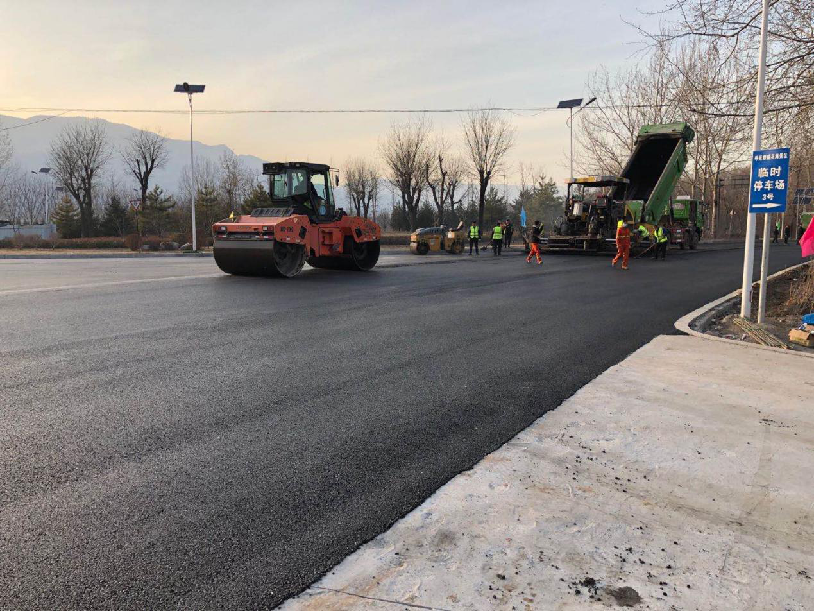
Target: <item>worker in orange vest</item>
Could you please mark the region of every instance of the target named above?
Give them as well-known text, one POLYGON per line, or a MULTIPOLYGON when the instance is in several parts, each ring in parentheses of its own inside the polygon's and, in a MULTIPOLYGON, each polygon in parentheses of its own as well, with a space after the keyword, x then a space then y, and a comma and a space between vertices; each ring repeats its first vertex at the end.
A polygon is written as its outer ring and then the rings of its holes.
POLYGON ((540 221, 536 220, 532 226, 530 238, 529 242, 530 246, 530 250, 526 260, 530 264, 532 257, 536 257, 538 265, 542 263, 539 247, 541 238, 542 226, 540 221))
POLYGON ((627 270, 628 266, 631 242, 631 232, 627 222, 621 222, 617 229, 616 238, 617 253, 611 265, 615 266, 619 259, 622 259, 622 269, 627 270))

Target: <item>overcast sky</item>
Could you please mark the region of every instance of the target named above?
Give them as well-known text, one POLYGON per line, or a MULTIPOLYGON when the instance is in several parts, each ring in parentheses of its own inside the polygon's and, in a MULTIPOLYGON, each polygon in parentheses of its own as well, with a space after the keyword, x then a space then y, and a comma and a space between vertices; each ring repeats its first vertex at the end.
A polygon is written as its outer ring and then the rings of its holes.
MULTIPOLYGON (((180 0, 121 2, 0 0, 0 50, 0 113, 24 116, 38 113, 9 111, 23 107, 185 109, 186 100, 171 90, 176 82, 206 83, 206 92, 194 98, 196 109, 317 108, 420 108, 469 107, 490 104, 501 106, 551 106, 560 99, 583 96, 588 77, 602 64, 613 70, 637 60, 639 35, 622 20, 647 21, 637 10, 651 10, 662 4, 654 0, 501 1, 315 2, 243 1, 209 3, 180 0)), ((404 120, 404 115, 228 115, 196 117, 195 139, 211 144, 226 144, 239 153, 250 153, 268 160, 305 159, 341 164, 350 155, 377 156, 377 143, 393 120, 404 120)), ((518 162, 535 163, 560 181, 567 175, 568 132, 563 112, 512 117, 518 131, 508 182, 515 182, 518 162)), ((157 114, 99 114, 104 118, 182 138, 188 135, 187 117, 157 114)), ((432 115, 435 126, 460 146, 460 116, 432 115)))

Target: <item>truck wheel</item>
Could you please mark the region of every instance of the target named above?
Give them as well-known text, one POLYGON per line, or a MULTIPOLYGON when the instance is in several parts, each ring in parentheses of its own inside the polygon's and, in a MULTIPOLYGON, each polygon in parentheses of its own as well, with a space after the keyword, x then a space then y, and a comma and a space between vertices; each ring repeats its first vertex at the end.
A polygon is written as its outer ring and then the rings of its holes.
POLYGON ((426 242, 422 242, 417 245, 416 249, 416 253, 420 255, 426 255, 429 251, 429 246, 426 242))

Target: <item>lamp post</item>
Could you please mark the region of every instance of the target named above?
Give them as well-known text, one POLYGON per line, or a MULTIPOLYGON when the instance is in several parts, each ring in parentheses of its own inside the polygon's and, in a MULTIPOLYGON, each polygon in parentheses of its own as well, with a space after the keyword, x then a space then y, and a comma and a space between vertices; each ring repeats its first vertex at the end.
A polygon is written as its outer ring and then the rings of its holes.
MULTIPOLYGON (((48 189, 47 180, 43 183, 44 189, 44 224, 48 224, 49 220, 48 193, 48 189)), ((47 167, 42 167, 37 171, 31 169, 31 173, 38 175, 42 177, 46 177, 50 175, 51 168, 47 167)))
POLYGON ((190 130, 190 171, 192 187, 191 192, 191 214, 192 236, 192 250, 197 252, 197 235, 196 224, 195 201, 195 182, 194 167, 193 144, 193 115, 192 94, 204 92, 205 85, 194 85, 184 82, 185 83, 175 85, 174 92, 184 93, 188 96, 189 108, 190 130))
POLYGON ((597 98, 593 96, 584 106, 582 98, 559 101, 557 108, 569 109, 570 113, 569 119, 567 123, 570 128, 570 173, 569 180, 574 177, 573 164, 573 126, 574 108, 578 108, 577 114, 583 109, 595 102, 597 98))

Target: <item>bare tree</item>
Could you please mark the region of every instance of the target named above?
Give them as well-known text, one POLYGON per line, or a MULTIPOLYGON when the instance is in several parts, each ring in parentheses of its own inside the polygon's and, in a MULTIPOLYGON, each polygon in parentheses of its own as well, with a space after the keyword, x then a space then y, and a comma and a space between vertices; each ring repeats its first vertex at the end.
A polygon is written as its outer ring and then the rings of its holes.
POLYGON ((579 114, 576 134, 579 150, 577 156, 577 166, 582 173, 619 174, 623 168, 635 143, 636 136, 643 125, 673 121, 677 113, 672 101, 675 72, 667 60, 665 48, 656 49, 645 65, 639 65, 612 75, 603 66, 592 76, 587 85, 591 95, 601 101, 597 106, 579 114))
POLYGON ((189 164, 182 168, 179 181, 179 194, 186 208, 191 204, 193 185, 194 185, 198 193, 206 190, 219 191, 220 177, 220 169, 217 163, 206 157, 200 157, 196 156, 194 164, 194 180, 192 180, 189 164))
POLYGON ((93 209, 93 198, 95 182, 110 157, 105 128, 101 121, 89 120, 66 127, 51 144, 51 164, 56 175, 64 187, 77 202, 80 212, 81 237, 89 237, 92 231, 93 209))
POLYGON ((409 220, 411 229, 415 229, 417 225, 417 218, 425 183, 425 171, 430 159, 429 140, 431 125, 424 116, 416 120, 402 124, 394 123, 385 139, 380 144, 380 150, 388 172, 387 180, 400 192, 402 210, 409 220))
POLYGON ((720 50, 716 42, 691 41, 677 50, 674 62, 678 75, 674 98, 680 116, 689 121, 696 130, 695 143, 690 152, 689 177, 692 182, 691 196, 699 189, 703 200, 711 204, 710 227, 712 235, 716 236, 720 233, 719 226, 722 220, 720 210, 720 188, 722 175, 747 154, 751 122, 747 117, 731 114, 723 115, 707 112, 710 107, 707 101, 731 94, 746 98, 750 98, 750 88, 743 79, 746 67, 735 57, 726 62, 720 62, 720 50), (740 90, 732 88, 733 81, 742 83, 740 90))
POLYGON ((34 179, 31 173, 21 171, 10 181, 9 198, 14 215, 12 219, 15 223, 32 225, 41 221, 44 216, 45 194, 41 180, 34 179))
POLYGON ((478 224, 483 225, 485 201, 487 189, 494 173, 501 170, 505 163, 505 157, 514 144, 515 134, 514 127, 495 110, 471 110, 463 121, 463 128, 469 161, 473 173, 477 175, 479 185, 478 224))
POLYGON ((165 166, 168 159, 168 152, 166 146, 166 138, 159 133, 140 130, 129 138, 120 154, 126 166, 139 185, 141 204, 140 210, 145 210, 150 179, 154 170, 165 166))
POLYGON ((456 206, 460 205, 465 197, 469 188, 469 184, 463 181, 467 180, 467 173, 466 162, 459 156, 451 156, 446 161, 447 186, 446 199, 449 204, 449 211, 454 214, 456 206))
MULTIPOLYGON (((450 201, 450 167, 449 150, 450 146, 447 140, 442 135, 437 137, 431 147, 431 153, 425 173, 425 181, 432 197, 436 210, 437 225, 442 225, 444 221, 444 213, 448 203, 454 208, 454 200, 450 201)), ((460 176, 453 176, 454 179, 460 180, 460 176)), ((454 188, 458 188, 456 183, 454 188)))
POLYGON ((347 160, 344 175, 345 183, 349 198, 357 216, 368 218, 372 206, 378 197, 378 193, 380 177, 376 167, 361 158, 356 158, 347 160))
MULTIPOLYGON (((760 36, 762 0, 672 0, 660 13, 660 28, 656 31, 641 30, 654 44, 691 39, 714 42, 721 50, 718 67, 724 67, 734 56, 750 65, 750 70, 740 79, 731 83, 732 87, 740 87, 745 81, 754 82, 757 69, 756 52, 760 36)), ((769 36, 771 43, 768 48, 766 83, 766 99, 773 103, 767 106, 767 114, 785 108, 789 109, 814 106, 811 94, 814 83, 814 30, 811 23, 814 18, 814 2, 810 0, 774 0, 770 3, 769 36)), ((708 100, 711 107, 707 112, 751 114, 753 101, 730 96, 708 100)))
POLYGON ((230 211, 239 211, 243 203, 256 184, 256 176, 239 157, 230 151, 225 151, 221 156, 219 162, 220 166, 219 189, 224 202, 230 211))
POLYGON ((0 125, 0 214, 10 214, 4 209, 8 206, 5 203, 5 190, 11 176, 11 170, 10 165, 13 155, 13 147, 7 131, 3 130, 1 122, 0 125))

